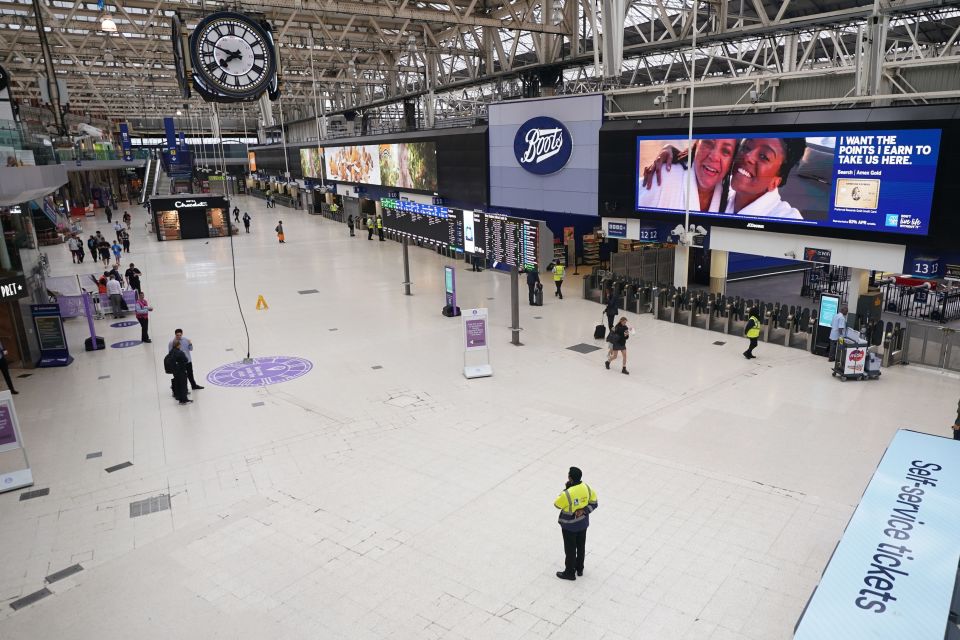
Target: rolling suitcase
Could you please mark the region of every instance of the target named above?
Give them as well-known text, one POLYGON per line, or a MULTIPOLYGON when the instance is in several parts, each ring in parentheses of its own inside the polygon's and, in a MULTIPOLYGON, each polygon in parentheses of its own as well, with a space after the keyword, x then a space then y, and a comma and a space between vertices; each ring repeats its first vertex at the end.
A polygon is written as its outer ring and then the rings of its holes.
POLYGON ((597 340, 603 340, 606 334, 606 327, 602 321, 600 324, 596 325, 593 337, 597 340))
POLYGON ((534 306, 543 306, 543 289, 542 285, 538 283, 534 291, 534 306))

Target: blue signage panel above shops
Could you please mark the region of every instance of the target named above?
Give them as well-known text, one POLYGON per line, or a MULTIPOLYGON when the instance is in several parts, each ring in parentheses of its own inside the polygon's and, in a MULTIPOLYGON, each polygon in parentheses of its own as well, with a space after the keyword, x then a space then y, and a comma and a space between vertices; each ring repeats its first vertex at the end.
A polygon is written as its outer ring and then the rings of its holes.
POLYGON ((795 630, 794 640, 944 640, 960 554, 960 441, 901 429, 894 436, 869 484, 795 630))

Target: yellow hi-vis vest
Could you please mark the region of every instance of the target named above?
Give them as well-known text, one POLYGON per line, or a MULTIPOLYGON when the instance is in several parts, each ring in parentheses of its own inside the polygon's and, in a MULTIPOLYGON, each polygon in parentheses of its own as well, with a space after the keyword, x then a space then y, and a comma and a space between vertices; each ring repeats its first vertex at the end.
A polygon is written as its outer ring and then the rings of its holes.
POLYGON ((367 223, 368 229, 373 229, 375 225, 375 219, 371 217, 367 217, 367 223))
POLYGON ((383 223, 382 218, 377 218, 376 221, 376 225, 378 229, 384 228, 383 227, 383 223))
POLYGON ((561 264, 554 265, 553 273, 554 281, 562 281, 564 278, 565 267, 561 264))
POLYGON ((761 335, 760 322, 755 316, 751 316, 748 318, 754 322, 754 326, 750 329, 746 331, 746 338, 757 338, 761 335))
POLYGON ((588 525, 589 514, 597 505, 597 494, 585 483, 581 482, 564 490, 557 498, 554 504, 560 511, 558 522, 564 527, 573 530, 580 530, 588 525), (576 515, 577 511, 581 511, 580 516, 576 515))

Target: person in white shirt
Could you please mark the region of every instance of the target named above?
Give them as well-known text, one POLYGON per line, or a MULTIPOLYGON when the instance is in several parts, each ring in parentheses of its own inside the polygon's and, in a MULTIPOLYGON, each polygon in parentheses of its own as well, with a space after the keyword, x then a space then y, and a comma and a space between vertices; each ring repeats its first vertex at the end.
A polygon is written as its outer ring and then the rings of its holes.
POLYGON ((741 143, 734 161, 731 176, 731 189, 725 212, 747 216, 795 219, 803 219, 801 212, 780 198, 779 188, 786 184, 789 173, 803 158, 806 148, 805 138, 746 138, 741 143))
POLYGON ((847 317, 848 309, 847 305, 842 305, 834 316, 831 321, 831 329, 829 338, 830 344, 828 354, 829 361, 833 362, 836 358, 837 342, 844 336, 847 326, 847 317))
POLYGON ((124 317, 123 309, 122 286, 120 282, 112 275, 105 285, 111 302, 114 318, 120 318, 124 317))
POLYGON ((737 140, 732 138, 708 138, 695 141, 692 148, 692 173, 688 181, 688 159, 691 154, 680 151, 671 145, 667 145, 654 162, 643 170, 643 178, 639 188, 637 207, 644 208, 668 209, 682 211, 686 208, 684 189, 689 188, 689 206, 691 211, 702 212, 721 212, 725 210, 730 180, 730 168, 737 151, 737 140))
POLYGON ((124 230, 125 226, 123 223, 118 220, 118 221, 113 224, 113 227, 116 233, 118 243, 121 239, 121 232, 124 230))
POLYGON ((67 245, 72 257, 72 260, 75 264, 78 260, 78 253, 79 241, 75 236, 71 236, 67 241, 67 245))

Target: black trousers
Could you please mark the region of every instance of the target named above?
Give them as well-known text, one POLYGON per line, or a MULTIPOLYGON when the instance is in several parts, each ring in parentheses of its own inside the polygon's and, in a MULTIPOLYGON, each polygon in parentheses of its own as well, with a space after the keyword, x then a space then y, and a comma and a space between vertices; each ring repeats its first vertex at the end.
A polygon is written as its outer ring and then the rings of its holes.
MULTIPOLYGON (((960 429, 954 429, 953 432, 953 439, 958 440, 960 440, 960 429)), ((6 366, 5 364, 3 365, 5 374, 6 376, 6 366)))
POLYGON ((172 383, 174 396, 178 401, 183 402, 188 401, 187 382, 187 375, 185 372, 181 372, 174 375, 172 383))
POLYGON ((613 330, 616 313, 607 313, 608 325, 609 330, 611 331, 613 330))
POLYGON ((534 303, 535 284, 528 283, 528 300, 530 305, 533 305, 534 303))
POLYGON ((148 327, 149 319, 144 317, 136 317, 141 326, 141 342, 149 342, 150 340, 148 332, 148 327))
POLYGON ((378 232, 378 236, 380 241, 385 241, 384 234, 384 229, 379 227, 378 232))
POLYGON ((372 240, 374 229, 373 227, 368 227, 368 240, 372 240))
POLYGON ((572 574, 576 571, 582 572, 584 567, 585 544, 587 531, 585 529, 581 531, 572 531, 562 530, 565 556, 565 573, 572 574))
POLYGON ((199 386, 194 378, 194 372, 192 362, 188 362, 186 366, 187 379, 189 380, 191 388, 195 388, 199 386))
POLYGON ((246 233, 248 233, 250 232, 250 228, 249 223, 244 223, 246 233))
POLYGON ((828 351, 828 360, 833 363, 836 359, 837 346, 838 341, 831 339, 828 351))
POLYGON ((749 347, 746 352, 750 356, 752 356, 754 350, 758 345, 758 338, 749 338, 749 347))
POLYGON ((556 291, 556 295, 560 297, 562 300, 562 293, 561 289, 563 284, 563 280, 555 281, 556 291))
POLYGON ((7 360, 5 356, 0 355, 0 370, 9 390, 14 392, 14 386, 11 379, 9 371, 9 365, 7 360))

